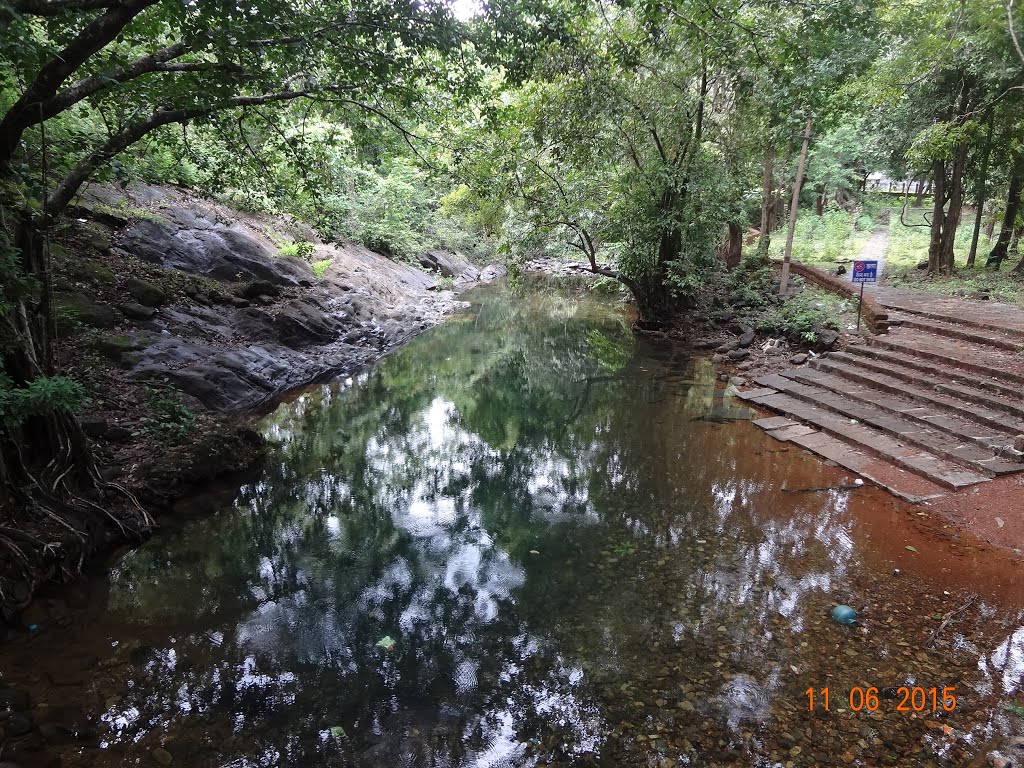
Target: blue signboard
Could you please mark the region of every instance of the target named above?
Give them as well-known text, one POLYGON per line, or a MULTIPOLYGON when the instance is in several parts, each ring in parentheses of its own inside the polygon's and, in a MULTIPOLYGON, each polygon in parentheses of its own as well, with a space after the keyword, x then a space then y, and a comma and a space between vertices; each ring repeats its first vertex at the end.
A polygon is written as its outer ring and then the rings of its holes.
POLYGON ((872 283, 877 282, 878 276, 878 260, 869 261, 863 260, 859 260, 854 262, 851 280, 854 283, 872 283))

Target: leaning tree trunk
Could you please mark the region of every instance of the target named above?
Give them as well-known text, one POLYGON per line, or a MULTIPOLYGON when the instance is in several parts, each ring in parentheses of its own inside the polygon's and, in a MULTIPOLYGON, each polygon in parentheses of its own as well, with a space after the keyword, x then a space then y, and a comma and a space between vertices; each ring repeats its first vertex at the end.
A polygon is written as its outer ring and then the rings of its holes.
POLYGON ((981 163, 977 198, 975 202, 976 214, 972 234, 971 244, 967 260, 967 268, 975 268, 977 252, 982 220, 987 194, 987 177, 989 168, 992 140, 994 129, 994 117, 989 110, 987 133, 981 163))
POLYGON ((767 256, 770 243, 770 238, 774 223, 773 211, 775 202, 773 181, 775 148, 770 140, 766 145, 763 161, 763 171, 760 222, 760 232, 757 253, 762 256, 767 256))
POLYGON ((1001 267, 1003 261, 1007 256, 1013 235, 1016 221, 1020 209, 1024 187, 1024 153, 1014 152, 1006 206, 1001 227, 998 238, 986 261, 986 267, 992 268, 998 271, 1001 267))

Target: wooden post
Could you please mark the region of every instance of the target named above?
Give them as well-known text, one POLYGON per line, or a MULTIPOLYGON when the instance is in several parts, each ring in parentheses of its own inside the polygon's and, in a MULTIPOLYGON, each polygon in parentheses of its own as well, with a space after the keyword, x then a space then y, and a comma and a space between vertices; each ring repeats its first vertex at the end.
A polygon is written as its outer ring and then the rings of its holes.
POLYGON ((788 286, 791 256, 796 223, 800 192, 813 119, 813 117, 809 117, 804 131, 801 151, 798 162, 797 172, 789 215, 788 229, 784 252, 781 281, 779 290, 780 296, 784 296, 788 286))

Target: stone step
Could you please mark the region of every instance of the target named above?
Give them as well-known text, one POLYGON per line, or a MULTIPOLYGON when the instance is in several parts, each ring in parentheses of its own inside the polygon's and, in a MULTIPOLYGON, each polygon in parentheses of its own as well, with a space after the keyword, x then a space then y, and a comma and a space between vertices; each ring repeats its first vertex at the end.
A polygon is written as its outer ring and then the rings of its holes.
POLYGON ((943 336, 1016 353, 1024 348, 1024 337, 1010 335, 1004 332, 986 329, 979 329, 968 326, 926 318, 913 314, 900 313, 889 315, 890 326, 919 329, 938 336, 943 336))
POLYGON ((898 468, 887 462, 858 450, 844 441, 786 418, 777 416, 753 421, 753 424, 763 429, 774 438, 798 445, 856 474, 911 503, 920 503, 944 495, 946 489, 920 476, 898 468))
POLYGON ((937 362, 947 366, 964 369, 1002 382, 1024 385, 1024 361, 1012 354, 994 349, 980 350, 965 343, 918 332, 910 336, 899 336, 898 331, 882 336, 873 336, 866 339, 870 345, 937 362))
POLYGON ((777 373, 756 379, 758 386, 769 387, 821 409, 829 410, 842 417, 854 420, 875 431, 879 438, 887 436, 904 444, 913 446, 937 457, 971 468, 971 476, 980 471, 991 477, 1024 471, 1024 465, 995 456, 992 450, 952 437, 903 417, 886 413, 873 405, 853 400, 840 393, 817 386, 804 385, 777 373))
MULTIPOLYGON (((937 485, 955 490, 984 482, 989 478, 905 443, 864 424, 855 423, 827 409, 782 392, 763 394, 750 400, 756 404, 784 414, 814 427, 831 436, 842 440, 859 450, 907 470, 937 485)), ((784 377, 773 375, 764 379, 778 379, 785 385, 801 386, 788 381, 784 377)))
MULTIPOLYGON (((811 362, 813 367, 870 387, 919 403, 942 409, 951 413, 964 414, 970 419, 995 431, 1010 436, 1024 434, 1024 409, 999 401, 997 407, 1006 408, 1002 411, 985 406, 995 400, 984 393, 972 390, 973 400, 944 393, 950 386, 939 378, 908 369, 899 368, 864 357, 858 357, 844 353, 832 353, 811 362)), ((951 387, 955 389, 970 389, 965 387, 951 387)))
POLYGON ((982 317, 969 317, 962 313, 955 317, 938 311, 925 310, 919 306, 910 306, 903 302, 882 300, 882 303, 886 308, 905 315, 911 315, 947 323, 953 322, 958 325, 1004 334, 1011 338, 1016 338, 1024 345, 1024 326, 1010 327, 1006 324, 982 317))
POLYGON ((984 377, 976 373, 945 365, 939 362, 897 352, 877 346, 854 345, 846 348, 845 353, 866 360, 877 361, 870 364, 908 381, 917 381, 917 375, 911 375, 908 371, 916 371, 924 375, 952 382, 980 391, 984 390, 998 396, 1020 399, 1020 387, 1015 385, 984 377))
POLYGON ((815 361, 813 369, 801 368, 784 371, 781 375, 799 382, 837 392, 852 400, 871 405, 883 411, 917 423, 923 427, 945 433, 957 439, 973 443, 991 452, 994 447, 1012 445, 1015 434, 978 423, 965 417, 962 404, 957 408, 955 399, 949 398, 954 407, 939 411, 934 405, 906 398, 900 388, 885 388, 863 383, 854 375, 835 375, 845 373, 856 373, 856 369, 848 372, 841 365, 830 364, 827 358, 820 361, 815 361))

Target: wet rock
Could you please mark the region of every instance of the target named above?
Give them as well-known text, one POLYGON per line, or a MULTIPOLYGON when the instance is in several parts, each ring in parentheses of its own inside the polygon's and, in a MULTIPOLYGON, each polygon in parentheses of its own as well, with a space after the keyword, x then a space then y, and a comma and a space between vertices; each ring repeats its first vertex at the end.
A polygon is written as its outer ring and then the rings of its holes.
POLYGON ((157 307, 161 306, 167 302, 167 297, 164 291, 155 285, 147 281, 133 277, 126 281, 125 288, 129 293, 138 303, 148 307, 157 307))
POLYGON ((101 438, 106 432, 108 428, 108 424, 105 418, 99 417, 87 417, 79 421, 83 432, 87 435, 95 439, 101 438))
POLYGON ((5 725, 5 729, 10 737, 18 737, 23 736, 29 733, 33 730, 33 724, 31 718, 22 712, 16 712, 8 718, 5 725))
POLYGON ((497 264, 486 265, 481 271, 479 278, 481 282, 490 282, 506 275, 508 270, 503 265, 497 264))
POLYGON ((244 285, 238 294, 243 298, 252 300, 261 297, 275 297, 280 296, 281 292, 280 286, 267 280, 257 280, 244 285))
POLYGON ((792 356, 789 360, 790 364, 799 366, 805 364, 809 357, 806 353, 799 353, 792 356))
POLYGON ((20 712, 28 709, 30 705, 30 698, 27 692, 13 688, 0 688, 0 711, 11 711, 20 712))
POLYGON ((112 328, 124 320, 123 314, 117 309, 108 305, 97 303, 83 294, 73 292, 56 294, 55 301, 58 314, 58 328, 64 332, 70 332, 74 330, 76 321, 84 325, 99 328, 112 328))
POLYGON ((285 306, 274 318, 274 323, 280 342, 294 349, 298 349, 315 344, 324 344, 335 340, 339 334, 339 323, 308 300, 296 300, 285 306))
POLYGON ((146 306, 142 304, 134 302, 128 302, 117 305, 123 314, 130 319, 141 320, 145 321, 153 318, 156 313, 156 309, 150 306, 146 306))

